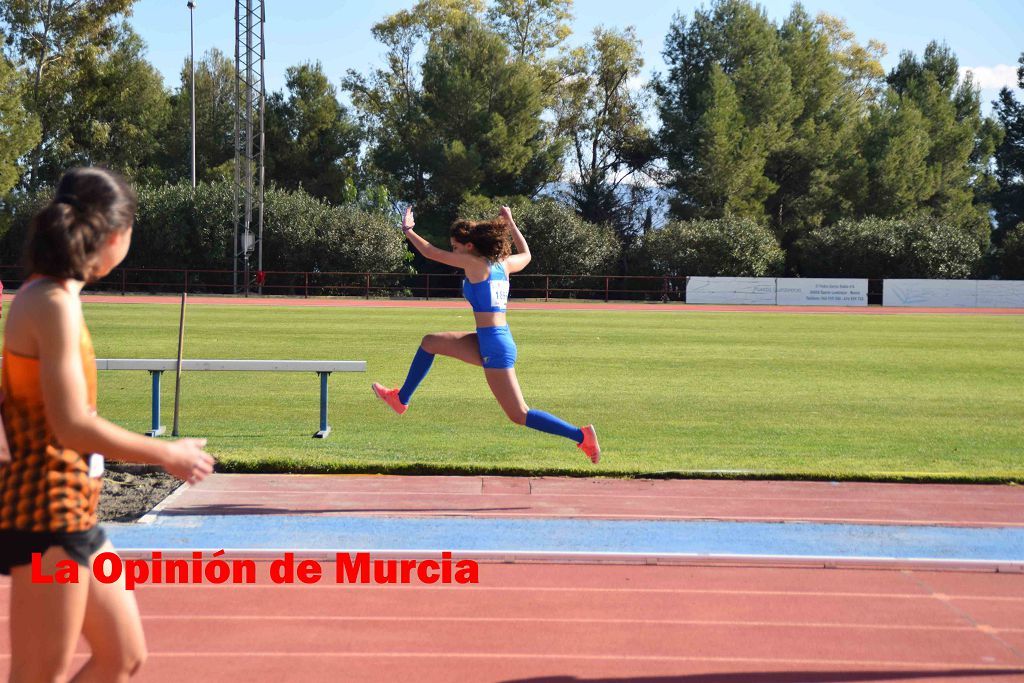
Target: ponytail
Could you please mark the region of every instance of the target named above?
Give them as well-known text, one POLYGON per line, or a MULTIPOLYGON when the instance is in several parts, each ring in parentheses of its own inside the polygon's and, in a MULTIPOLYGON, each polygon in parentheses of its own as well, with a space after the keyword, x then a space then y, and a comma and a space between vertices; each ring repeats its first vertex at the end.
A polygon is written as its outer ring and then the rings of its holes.
POLYGON ((136 194, 121 176, 107 169, 95 168, 77 168, 69 171, 62 177, 53 200, 33 217, 24 251, 23 260, 27 272, 63 279, 90 280, 94 262, 100 249, 110 234, 131 228, 137 204, 136 194))

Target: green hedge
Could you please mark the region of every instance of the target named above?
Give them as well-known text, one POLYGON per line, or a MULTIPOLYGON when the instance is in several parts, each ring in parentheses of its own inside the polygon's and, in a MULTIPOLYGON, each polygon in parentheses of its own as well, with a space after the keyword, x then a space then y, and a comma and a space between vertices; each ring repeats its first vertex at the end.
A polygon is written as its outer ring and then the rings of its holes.
MULTIPOLYGON (((395 217, 383 212, 366 210, 355 205, 331 206, 303 192, 269 189, 265 195, 263 264, 264 270, 374 272, 407 272, 408 251, 395 217)), ((200 184, 195 190, 187 183, 172 185, 138 187, 139 209, 133 233, 133 245, 124 265, 130 267, 225 270, 232 268, 232 247, 234 232, 234 204, 233 189, 230 183, 200 184)), ((31 215, 49 198, 51 191, 17 200, 9 206, 9 229, 0 241, 0 254, 4 263, 13 263, 19 258, 31 215)))
POLYGON ((811 277, 910 278, 941 279, 961 279, 971 277, 980 265, 983 252, 973 232, 930 218, 903 220, 868 217, 860 220, 842 220, 830 226, 814 230, 796 245, 801 274, 811 277))
POLYGON ((726 217, 720 219, 671 222, 659 230, 653 230, 644 237, 638 249, 637 260, 648 273, 658 275, 759 277, 782 274, 785 259, 784 254, 769 229, 748 218, 726 217))
POLYGON ((999 262, 999 276, 1006 280, 1024 280, 1024 223, 1020 223, 1005 235, 1000 251, 999 262))

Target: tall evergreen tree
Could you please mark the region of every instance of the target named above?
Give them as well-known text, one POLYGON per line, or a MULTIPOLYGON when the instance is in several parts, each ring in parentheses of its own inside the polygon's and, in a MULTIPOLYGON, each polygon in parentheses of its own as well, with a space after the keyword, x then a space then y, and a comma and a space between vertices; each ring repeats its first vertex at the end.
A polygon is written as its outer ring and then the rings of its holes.
POLYGON ((502 38, 473 18, 436 33, 431 40, 423 65, 423 110, 433 137, 427 156, 428 184, 438 207, 451 216, 466 196, 534 195, 547 183, 557 177, 561 148, 547 139, 541 116, 544 109, 540 78, 535 70, 526 64, 512 60, 502 38))
POLYGON ((47 162, 50 174, 59 174, 66 167, 77 164, 103 164, 116 169, 133 179, 155 181, 164 179, 156 164, 169 118, 170 106, 160 73, 144 58, 145 46, 141 38, 125 23, 120 26, 118 36, 109 51, 81 61, 72 78, 70 115, 66 124, 67 144, 63 154, 51 153, 47 162))
POLYGON ((287 99, 283 93, 275 93, 268 98, 266 116, 267 178, 286 188, 293 189, 301 186, 312 195, 337 204, 346 200, 346 186, 351 184, 355 172, 360 140, 359 129, 337 97, 336 90, 327 78, 320 62, 290 67, 287 71, 287 99))
POLYGON ((534 193, 558 175, 561 148, 552 140, 550 131, 541 118, 545 105, 542 75, 534 63, 513 56, 501 35, 487 25, 481 3, 467 0, 423 0, 411 9, 391 15, 374 27, 374 35, 388 47, 387 67, 365 77, 351 71, 344 82, 371 138, 369 160, 396 197, 422 205, 420 216, 446 222, 467 196, 480 195, 491 197, 534 193), (422 48, 424 56, 421 64, 415 61, 422 48))
MULTIPOLYGON (((844 171, 854 163, 856 154, 854 139, 857 122, 867 111, 862 80, 866 64, 850 70, 848 54, 852 37, 844 35, 840 24, 826 15, 813 20, 800 4, 796 4, 779 30, 782 57, 790 70, 793 96, 799 104, 799 111, 792 125, 792 134, 787 143, 769 156, 764 174, 776 185, 776 190, 766 199, 765 208, 780 243, 789 258, 787 266, 791 272, 795 267, 791 251, 792 245, 809 230, 836 219, 843 214, 839 180, 844 171)), ((880 64, 876 73, 882 74, 880 64)))
POLYGON ((791 71, 784 61, 777 29, 760 8, 745 0, 717 0, 709 10, 697 10, 691 23, 678 14, 669 29, 664 55, 669 68, 666 74, 654 78, 662 122, 661 147, 671 174, 670 188, 676 192, 671 211, 678 217, 715 217, 733 213, 760 220, 765 217, 764 202, 779 187, 764 174, 769 156, 786 145, 792 134, 792 124, 800 110, 800 102, 793 96, 791 71))
POLYGON ((386 47, 386 67, 373 70, 365 76, 350 69, 343 82, 343 88, 350 93, 362 127, 370 139, 368 173, 386 186, 392 195, 421 206, 430 202, 431 194, 427 187, 429 147, 433 137, 424 110, 421 70, 422 63, 417 60, 433 33, 447 25, 479 17, 484 8, 480 0, 421 0, 412 9, 401 11, 387 17, 372 28, 373 37, 386 47))
POLYGON ((891 90, 873 110, 859 132, 861 159, 859 164, 863 181, 859 192, 851 198, 855 215, 888 218, 907 218, 919 215, 921 206, 930 192, 928 158, 931 145, 924 116, 914 102, 891 90))
POLYGON ((927 47, 921 60, 905 51, 888 78, 889 92, 880 117, 873 118, 883 126, 868 137, 881 143, 865 148, 865 156, 876 173, 873 178, 878 184, 875 197, 869 205, 860 207, 861 212, 887 217, 907 217, 917 214, 931 215, 973 232, 982 246, 988 245, 990 229, 988 200, 995 188, 989 164, 1000 136, 998 127, 981 116, 979 91, 970 78, 959 79, 959 63, 948 46, 932 42, 927 47), (923 171, 917 163, 917 147, 920 143, 924 145, 923 171), (905 155, 912 165, 900 167, 905 155), (881 150, 882 156, 872 154, 881 150))
MULTIPOLYGON (((999 190, 992 200, 996 213, 998 229, 994 235, 995 241, 1002 243, 1004 236, 1019 224, 1024 223, 1024 102, 1019 101, 1009 88, 1002 88, 997 99, 993 104, 995 115, 1005 132, 1005 136, 995 153, 999 190)), ((1018 80, 1018 87, 1024 90, 1024 53, 1019 57, 1018 80)))

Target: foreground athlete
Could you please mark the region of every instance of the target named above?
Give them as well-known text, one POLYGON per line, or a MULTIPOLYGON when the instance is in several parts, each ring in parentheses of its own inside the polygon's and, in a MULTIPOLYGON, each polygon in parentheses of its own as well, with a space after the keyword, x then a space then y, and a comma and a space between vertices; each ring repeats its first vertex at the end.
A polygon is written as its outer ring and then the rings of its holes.
POLYGON ((147 656, 142 624, 133 593, 126 589, 124 575, 112 583, 100 581, 91 570, 98 554, 114 551, 96 517, 103 472, 102 453, 119 460, 160 465, 174 476, 195 484, 213 471, 213 459, 202 450, 206 440, 190 439, 169 442, 130 433, 96 416, 96 363, 91 338, 84 322, 79 294, 85 284, 106 276, 125 256, 129 248, 137 196, 120 175, 100 168, 81 168, 69 170, 60 181, 55 198, 33 217, 24 257, 30 276, 11 304, 4 331, 2 375, 2 422, 9 449, 0 451, 0 574, 11 575, 10 613, 11 681, 65 681, 81 634, 90 643, 90 657, 74 677, 74 683, 125 681, 138 671, 147 656), (82 579, 69 582, 51 580, 64 572, 82 579), (51 581, 34 581, 33 555, 41 574, 51 581))

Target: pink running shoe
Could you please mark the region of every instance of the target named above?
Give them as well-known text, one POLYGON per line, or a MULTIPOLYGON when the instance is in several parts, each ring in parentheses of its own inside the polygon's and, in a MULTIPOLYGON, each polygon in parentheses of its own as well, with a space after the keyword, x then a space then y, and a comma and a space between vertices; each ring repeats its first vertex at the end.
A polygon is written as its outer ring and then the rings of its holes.
POLYGON ((399 397, 399 389, 389 389, 378 383, 373 383, 372 388, 375 394, 398 414, 401 415, 408 409, 408 405, 401 403, 399 397))
POLYGON ((595 465, 599 463, 601 450, 597 440, 596 431, 593 425, 587 425, 581 429, 584 438, 582 443, 578 444, 578 448, 584 451, 584 452, 595 465))

